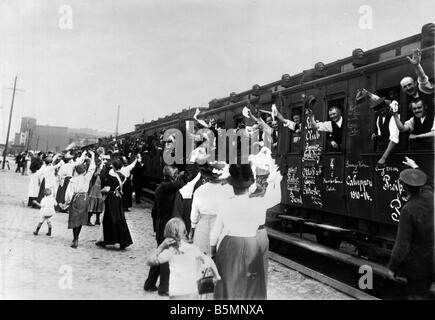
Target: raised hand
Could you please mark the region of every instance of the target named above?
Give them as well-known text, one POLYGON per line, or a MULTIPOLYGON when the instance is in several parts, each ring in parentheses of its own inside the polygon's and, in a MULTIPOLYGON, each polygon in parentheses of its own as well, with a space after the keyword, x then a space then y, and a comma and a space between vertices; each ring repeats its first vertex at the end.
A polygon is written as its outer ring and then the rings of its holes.
POLYGON ((163 248, 168 248, 173 245, 177 243, 176 242, 173 238, 165 238, 161 245, 162 245, 163 248))
POLYGON ((243 116, 249 119, 250 117, 250 113, 251 113, 248 107, 245 106, 242 111, 243 116))
POLYGON ((389 108, 390 106, 390 112, 393 114, 397 114, 399 109, 399 105, 397 101, 395 100, 394 100, 390 103, 389 108))
POLYGON ((410 158, 405 156, 405 161, 402 161, 402 163, 410 167, 416 169, 414 168, 418 168, 418 166, 414 160, 410 158))
POLYGON ((411 64, 416 65, 420 64, 421 60, 421 50, 417 48, 418 49, 414 49, 413 52, 412 57, 407 57, 408 60, 411 64))
POLYGON ((195 120, 200 113, 200 110, 197 108, 193 117, 194 117, 195 120))

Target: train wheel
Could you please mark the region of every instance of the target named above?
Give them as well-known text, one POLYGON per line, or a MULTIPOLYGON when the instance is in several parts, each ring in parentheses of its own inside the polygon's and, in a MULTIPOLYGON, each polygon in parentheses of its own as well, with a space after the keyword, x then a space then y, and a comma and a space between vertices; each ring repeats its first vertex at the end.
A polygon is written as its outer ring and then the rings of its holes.
POLYGON ((334 249, 338 249, 340 246, 341 241, 338 235, 322 230, 320 230, 316 232, 316 238, 318 243, 334 249))

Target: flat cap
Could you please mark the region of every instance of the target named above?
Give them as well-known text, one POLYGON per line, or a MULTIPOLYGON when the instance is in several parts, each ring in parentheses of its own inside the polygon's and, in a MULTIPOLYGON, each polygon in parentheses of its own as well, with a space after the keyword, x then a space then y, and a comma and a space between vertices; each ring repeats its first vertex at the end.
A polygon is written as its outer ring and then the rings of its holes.
POLYGON ((417 187, 425 185, 427 178, 426 174, 421 170, 419 169, 406 169, 402 171, 401 170, 399 178, 403 183, 408 185, 410 186, 417 187))

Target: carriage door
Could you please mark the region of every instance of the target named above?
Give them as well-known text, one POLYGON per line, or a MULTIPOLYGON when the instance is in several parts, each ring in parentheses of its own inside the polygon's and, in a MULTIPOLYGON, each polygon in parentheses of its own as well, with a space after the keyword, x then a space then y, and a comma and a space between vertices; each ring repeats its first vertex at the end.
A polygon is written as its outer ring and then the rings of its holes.
MULTIPOLYGON (((314 127, 311 124, 307 117, 304 116, 303 126, 302 130, 303 134, 302 140, 303 148, 303 152, 301 160, 302 180, 302 198, 304 206, 312 209, 323 210, 322 185, 322 162, 321 164, 322 149, 325 134, 320 132, 314 127)), ((313 95, 317 98, 317 102, 314 107, 313 111, 316 120, 325 121, 326 117, 325 110, 325 102, 323 98, 325 94, 325 87, 313 89, 307 91, 306 96, 313 95)))
POLYGON ((328 110, 332 107, 336 107, 341 113, 343 121, 341 126, 343 130, 342 137, 341 149, 335 150, 329 147, 328 141, 324 141, 323 153, 321 158, 322 172, 321 180, 322 184, 323 209, 328 212, 342 214, 346 210, 344 199, 344 155, 345 143, 346 119, 345 114, 347 109, 346 106, 346 102, 347 82, 339 82, 327 86, 327 93, 325 99, 326 104, 325 112, 329 121, 328 110))
MULTIPOLYGON (((280 128, 279 141, 279 149, 281 150, 283 159, 280 165, 283 169, 283 177, 281 189, 282 191, 282 202, 292 206, 297 206, 299 207, 303 205, 302 196, 301 164, 302 146, 302 127, 302 120, 295 133, 282 125, 280 128)), ((301 98, 303 92, 297 92, 299 93, 290 94, 282 97, 282 103, 281 112, 284 118, 295 121, 295 115, 299 115, 301 120, 303 105, 301 98)))

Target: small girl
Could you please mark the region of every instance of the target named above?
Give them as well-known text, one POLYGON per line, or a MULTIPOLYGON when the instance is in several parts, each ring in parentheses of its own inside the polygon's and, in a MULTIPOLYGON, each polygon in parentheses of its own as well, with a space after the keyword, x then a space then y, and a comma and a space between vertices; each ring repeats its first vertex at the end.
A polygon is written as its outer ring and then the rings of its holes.
POLYGON ((55 206, 58 204, 52 195, 52 192, 50 188, 45 188, 44 191, 44 197, 38 205, 40 206, 40 216, 41 218, 39 223, 38 224, 36 229, 33 234, 38 236, 38 233, 42 225, 45 221, 47 221, 48 229, 48 233, 45 235, 50 236, 51 236, 52 227, 51 220, 52 217, 55 213, 55 206))
POLYGON ((197 271, 197 258, 206 264, 213 272, 215 282, 221 279, 215 264, 211 258, 201 252, 197 246, 186 242, 186 232, 184 222, 179 218, 173 218, 167 222, 164 231, 164 235, 165 239, 151 256, 147 260, 147 265, 158 265, 164 263, 169 262, 170 273, 169 286, 169 293, 170 299, 188 299, 193 300, 199 298, 197 283, 198 278, 197 271))

